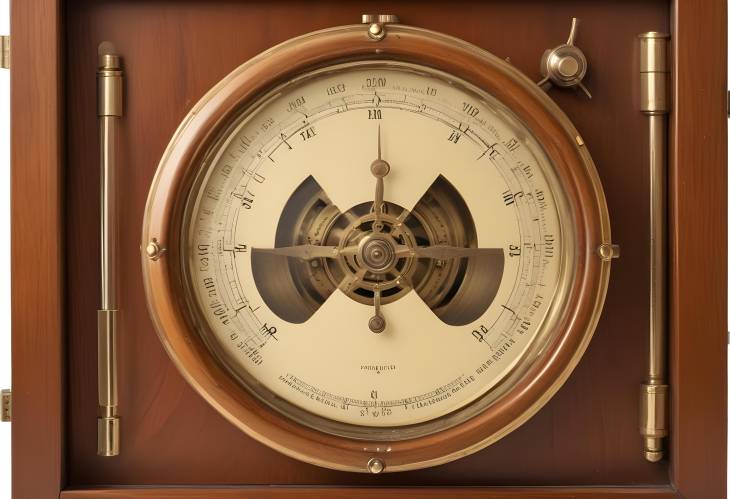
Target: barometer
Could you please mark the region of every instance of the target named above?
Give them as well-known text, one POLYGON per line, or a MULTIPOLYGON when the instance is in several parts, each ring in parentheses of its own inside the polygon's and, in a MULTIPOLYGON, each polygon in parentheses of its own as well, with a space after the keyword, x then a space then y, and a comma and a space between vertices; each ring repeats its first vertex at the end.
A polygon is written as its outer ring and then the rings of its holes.
POLYGON ((539 410, 565 381, 586 348, 600 314, 616 247, 611 243, 607 210, 600 182, 584 141, 563 113, 542 90, 509 63, 459 39, 423 29, 399 25, 386 15, 358 25, 333 28, 289 40, 243 64, 210 90, 183 121, 163 156, 148 198, 143 231, 143 268, 149 309, 167 351, 191 385, 232 423, 254 438, 294 458, 336 469, 374 473, 428 467, 472 453, 503 437, 539 410))

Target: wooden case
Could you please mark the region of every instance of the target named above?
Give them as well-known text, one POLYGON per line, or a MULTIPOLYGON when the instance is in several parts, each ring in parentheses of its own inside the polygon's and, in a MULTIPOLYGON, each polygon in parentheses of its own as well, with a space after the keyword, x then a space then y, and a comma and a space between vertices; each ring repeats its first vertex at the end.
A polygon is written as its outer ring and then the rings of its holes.
POLYGON ((15 498, 78 497, 366 497, 374 493, 386 497, 681 497, 707 499, 725 497, 726 393, 726 4, 720 0, 571 1, 339 2, 330 0, 259 2, 176 0, 136 1, 114 0, 15 0, 11 16, 13 44, 12 92, 13 444, 13 492, 15 498), (542 51, 564 41, 571 16, 583 19, 579 42, 591 64, 586 82, 595 99, 570 91, 549 92, 581 132, 595 160, 608 198, 614 240, 622 245, 622 256, 613 267, 606 306, 594 340, 572 376, 549 404, 519 430, 475 455, 432 469, 376 476, 338 472, 301 463, 260 445, 228 423, 189 387, 166 356, 147 315, 139 259, 139 236, 147 191, 162 153, 179 122, 205 91, 245 60, 280 41, 320 28, 356 22, 362 13, 384 11, 400 14, 402 21, 466 39, 511 62, 536 81, 542 51), (673 99, 669 143, 669 364, 671 395, 671 430, 669 459, 659 464, 644 462, 638 430, 639 387, 647 366, 649 231, 648 125, 638 106, 638 33, 652 30, 671 32, 673 43, 673 99), (119 365, 122 454, 112 459, 96 456, 96 311, 98 307, 98 148, 96 106, 96 47, 101 40, 113 40, 125 61, 126 109, 121 131, 119 192, 122 200, 119 365))

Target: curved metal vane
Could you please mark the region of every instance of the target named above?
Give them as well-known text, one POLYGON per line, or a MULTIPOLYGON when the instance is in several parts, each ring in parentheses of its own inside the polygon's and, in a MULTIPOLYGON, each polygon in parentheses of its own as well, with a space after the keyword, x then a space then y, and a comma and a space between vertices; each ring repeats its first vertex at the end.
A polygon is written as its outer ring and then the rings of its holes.
MULTIPOLYGON (((432 184, 410 213, 393 203, 383 202, 377 208, 371 203, 363 203, 343 213, 333 204, 316 180, 310 176, 298 187, 285 206, 277 228, 275 248, 252 248, 252 270, 257 289, 271 310, 287 322, 302 323, 309 319, 337 288, 358 302, 379 308, 413 290, 442 321, 450 325, 463 325, 472 322, 482 315, 494 300, 504 272, 504 251, 500 248, 478 248, 473 218, 458 191, 442 176, 432 184)), ((376 332, 384 330, 385 318, 382 311, 375 311, 384 324, 376 332)))

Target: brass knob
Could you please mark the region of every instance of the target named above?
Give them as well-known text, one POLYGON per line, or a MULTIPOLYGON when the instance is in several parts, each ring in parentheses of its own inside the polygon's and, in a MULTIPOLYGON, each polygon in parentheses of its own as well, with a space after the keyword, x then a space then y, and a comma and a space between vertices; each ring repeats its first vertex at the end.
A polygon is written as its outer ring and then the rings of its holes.
POLYGON ((399 23, 400 21, 397 15, 389 14, 363 14, 361 18, 361 23, 369 25, 368 30, 368 36, 375 41, 380 41, 386 36, 386 29, 385 25, 388 24, 399 23))
POLYGON ((367 467, 370 472, 374 474, 378 474, 382 472, 385 468, 385 463, 380 459, 376 458, 372 458, 367 462, 367 467))
POLYGON ((592 98, 591 94, 582 82, 586 74, 588 66, 586 57, 582 50, 575 45, 579 20, 573 17, 568 39, 566 43, 545 51, 541 61, 541 72, 543 79, 537 84, 547 90, 553 85, 564 88, 577 87, 584 91, 588 98, 592 98))

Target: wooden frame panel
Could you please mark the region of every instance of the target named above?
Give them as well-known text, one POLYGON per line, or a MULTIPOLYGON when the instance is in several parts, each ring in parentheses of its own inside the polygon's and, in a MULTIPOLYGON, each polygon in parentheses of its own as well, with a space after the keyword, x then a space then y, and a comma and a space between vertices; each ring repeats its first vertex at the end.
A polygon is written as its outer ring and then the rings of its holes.
MULTIPOLYGON (((722 0, 673 1, 674 85, 674 110, 671 118, 669 187, 670 281, 670 367, 672 392, 671 485, 661 488, 557 488, 377 489, 381 497, 481 497, 498 499, 527 496, 540 499, 558 497, 591 498, 611 497, 711 499, 725 497, 726 475, 726 248, 726 159, 726 2, 722 0)), ((238 489, 225 488, 97 489, 64 491, 63 408, 64 369, 63 290, 63 113, 63 31, 62 6, 59 0, 14 1, 12 6, 13 66, 11 73, 12 111, 12 287, 12 338, 14 418, 13 427, 13 498, 155 497, 160 498, 316 497, 344 495, 343 489, 254 487, 238 489)), ((347 496, 366 497, 373 489, 347 489, 347 496)))
POLYGON ((697 2, 679 0, 674 3, 672 29, 675 63, 673 69, 674 105, 670 120, 670 160, 668 184, 669 216, 669 292, 671 419, 671 477, 675 487, 687 498, 722 498, 726 494, 727 388, 727 160, 727 3, 721 0, 697 2), (700 426, 707 431, 697 431, 700 426))
POLYGON ((61 7, 58 0, 14 1, 11 7, 11 25, 15 63, 11 72, 11 204, 12 336, 13 419, 12 426, 12 478, 13 498, 37 498, 56 497, 63 484, 63 389, 63 357, 64 353, 63 322, 64 293, 62 256, 63 252, 62 192, 63 186, 63 74, 61 65, 63 57, 61 7))

